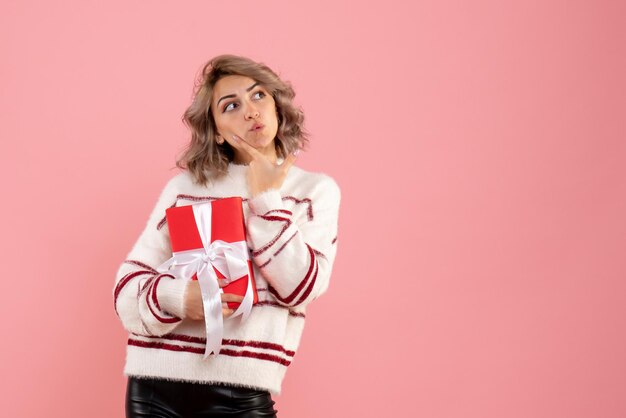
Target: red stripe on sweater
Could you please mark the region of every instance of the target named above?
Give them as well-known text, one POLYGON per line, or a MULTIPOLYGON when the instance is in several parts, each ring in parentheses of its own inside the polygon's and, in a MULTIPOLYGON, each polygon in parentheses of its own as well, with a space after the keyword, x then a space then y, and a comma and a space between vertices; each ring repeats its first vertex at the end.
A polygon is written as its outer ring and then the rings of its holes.
POLYGON ((157 277, 152 287, 152 298, 155 305, 159 311, 161 311, 160 304, 159 306, 157 295, 156 288, 157 290, 158 283, 162 277, 169 277, 173 279, 175 279, 174 275, 168 274, 162 274, 157 277))
MULTIPOLYGON (((157 342, 149 342, 134 340, 129 338, 128 345, 136 346, 144 348, 148 348, 163 349, 172 351, 189 352, 199 354, 204 354, 205 348, 198 347, 182 346, 157 342)), ((227 349, 221 349, 218 355, 224 355, 236 357, 246 357, 275 362, 285 366, 288 366, 291 362, 280 357, 265 353, 257 353, 249 351, 238 351, 227 349)))
MULTIPOLYGON (((296 232, 282 244, 280 248, 274 253, 272 257, 267 260, 267 261, 260 265, 259 264, 259 268, 262 268, 268 265, 273 259, 273 257, 277 256, 292 239, 298 234, 299 230, 296 230, 296 232)), ((322 256, 326 258, 324 254, 316 250, 314 250, 315 253, 322 256)))
MULTIPOLYGON (((166 216, 164 216, 159 222, 157 225, 156 229, 159 230, 165 225, 166 221, 166 216)), ((172 208, 176 206, 176 200, 175 202, 168 208, 172 208)))
POLYGON ((286 349, 282 346, 278 344, 269 342, 259 341, 250 341, 238 340, 224 339, 223 342, 224 345, 231 345, 239 347, 249 347, 263 349, 273 350, 281 352, 291 357, 295 356, 295 351, 286 349))
POLYGON ((131 334, 140 337, 147 338, 166 339, 174 341, 180 341, 189 343, 206 344, 206 338, 201 337, 191 336, 180 334, 166 334, 161 336, 143 335, 135 333, 131 334))
POLYGON ((268 284, 268 287, 270 291, 277 299, 286 304, 290 304, 301 291, 307 284, 310 277, 314 269, 316 262, 316 257, 314 252, 312 248, 309 244, 305 243, 309 250, 310 260, 309 268, 305 276, 301 281, 294 291, 288 296, 284 298, 279 295, 275 288, 268 284))
POLYGON ((152 283, 157 276, 155 275, 145 281, 143 285, 138 291, 137 297, 139 297, 152 283))
POLYGON ((284 213, 291 216, 292 214, 292 212, 288 210, 284 209, 272 209, 264 214, 264 215, 268 215, 269 213, 276 212, 284 213))
POLYGON ((114 293, 114 307, 117 314, 117 309, 116 304, 118 297, 122 289, 135 277, 146 274, 154 274, 150 271, 141 270, 126 274, 117 284, 114 293))
POLYGON ((283 199, 293 200, 296 204, 305 203, 308 205, 307 210, 307 216, 309 221, 312 221, 314 218, 313 212, 312 203, 311 199, 307 198, 299 199, 292 196, 285 196, 287 197, 283 197, 283 199))
MULTIPOLYGON (((149 286, 150 282, 151 284, 156 276, 155 274, 148 279, 144 282, 143 287, 141 285, 141 281, 136 282, 138 286, 137 292, 137 296, 138 304, 142 303, 141 302, 140 297, 141 299, 142 292, 144 292, 147 286, 149 286)), ((142 329, 149 335, 153 335, 146 322, 145 319, 144 315, 139 314, 139 317, 142 325, 142 329)))
POLYGON ((186 200, 197 201, 195 202, 204 201, 209 201, 216 200, 217 198, 209 196, 205 197, 198 197, 190 195, 182 194, 178 194, 176 197, 177 200, 181 199, 186 200))
POLYGON ((219 353, 221 355, 226 355, 236 357, 247 357, 257 359, 270 361, 278 363, 284 366, 289 366, 291 362, 280 357, 273 355, 265 353, 258 353, 245 350, 241 351, 237 351, 228 349, 221 349, 219 353))
POLYGON ((266 305, 280 308, 289 310, 289 314, 290 316, 299 317, 305 318, 306 315, 304 313, 296 312, 291 310, 286 306, 276 302, 270 301, 260 301, 253 305, 254 306, 262 306, 266 305))
POLYGON ((317 257, 318 256, 319 256, 325 259, 327 259, 327 257, 322 252, 315 249, 313 249, 313 250, 317 257))
POLYGON ((165 317, 158 314, 157 313, 153 308, 151 302, 150 304, 149 296, 151 291, 154 287, 154 285, 155 281, 153 280, 148 291, 145 292, 146 303, 149 309, 152 314, 159 322, 164 323, 175 323, 181 321, 181 318, 175 317, 176 316, 169 317, 165 317))
POLYGON ((147 334, 152 335, 151 331, 149 330, 147 325, 144 320, 144 317, 140 315, 141 325, 142 323, 142 328, 147 334))
POLYGON ((289 218, 273 215, 256 215, 259 217, 265 220, 274 221, 281 221, 286 222, 289 224, 291 224, 291 220, 289 218))
MULTIPOLYGON (((226 339, 222 339, 222 345, 229 345, 237 347, 248 347, 271 350, 277 351, 292 357, 295 355, 295 351, 285 349, 282 345, 270 342, 249 340, 226 339)), ((166 334, 162 336, 144 336, 132 333, 134 335, 145 338, 162 339, 200 344, 206 344, 206 338, 179 334, 166 334)))
MULTIPOLYGON (((285 221, 285 224, 279 233, 268 243, 262 247, 252 252, 254 258, 260 255, 264 252, 268 250, 271 246, 275 244, 276 242, 283 234, 288 228, 291 224, 291 221, 287 219, 286 220, 281 218, 275 217, 266 217, 269 218, 276 218, 281 221, 285 221)), ((267 219, 270 220, 276 220, 274 219, 267 219)))
POLYGON ((311 292, 313 288, 318 274, 319 268, 319 264, 316 259, 315 265, 316 264, 315 272, 311 281, 306 290, 300 298, 296 303, 295 305, 298 305, 304 301, 308 296, 311 292))
POLYGON ((298 234, 299 230, 296 230, 296 232, 282 244, 280 248, 273 254, 273 256, 277 256, 290 241, 298 234))
POLYGON ((171 344, 164 343, 160 342, 147 342, 143 341, 135 340, 129 338, 128 345, 136 346, 144 348, 150 348, 163 349, 173 351, 179 351, 190 352, 198 354, 203 354, 205 350, 204 348, 198 347, 182 346, 171 344))

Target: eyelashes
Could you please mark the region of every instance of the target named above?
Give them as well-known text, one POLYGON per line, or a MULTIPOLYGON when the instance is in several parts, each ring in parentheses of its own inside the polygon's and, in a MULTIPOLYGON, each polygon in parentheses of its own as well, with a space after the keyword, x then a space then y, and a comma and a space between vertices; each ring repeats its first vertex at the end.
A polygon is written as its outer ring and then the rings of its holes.
MULTIPOLYGON (((254 91, 253 95, 260 94, 261 96, 259 100, 265 97, 267 95, 261 90, 259 90, 255 92, 254 91)), ((230 102, 232 103, 227 103, 224 107, 222 113, 229 111, 228 109, 230 105, 237 103, 235 102, 230 102)))

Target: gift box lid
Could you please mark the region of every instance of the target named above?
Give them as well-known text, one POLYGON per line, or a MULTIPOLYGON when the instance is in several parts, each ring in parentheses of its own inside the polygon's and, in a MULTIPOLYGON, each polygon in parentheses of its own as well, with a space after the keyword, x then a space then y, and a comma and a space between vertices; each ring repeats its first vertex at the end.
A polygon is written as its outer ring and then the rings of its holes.
MULTIPOLYGON (((207 202, 197 203, 194 205, 211 205, 212 214, 211 221, 211 242, 218 240, 229 242, 245 241, 246 232, 242 206, 242 201, 241 197, 229 197, 207 202)), ((184 251, 203 247, 201 238, 197 228, 192 205, 183 206, 168 208, 166 211, 166 216, 170 237, 173 252, 184 251)))

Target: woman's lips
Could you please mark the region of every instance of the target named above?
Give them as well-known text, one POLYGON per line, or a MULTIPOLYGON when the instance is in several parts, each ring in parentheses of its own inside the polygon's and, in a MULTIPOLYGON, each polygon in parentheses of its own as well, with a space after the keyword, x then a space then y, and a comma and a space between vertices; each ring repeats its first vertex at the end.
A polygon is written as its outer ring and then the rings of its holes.
POLYGON ((262 124, 256 124, 249 130, 253 131, 257 131, 263 128, 265 126, 262 124))

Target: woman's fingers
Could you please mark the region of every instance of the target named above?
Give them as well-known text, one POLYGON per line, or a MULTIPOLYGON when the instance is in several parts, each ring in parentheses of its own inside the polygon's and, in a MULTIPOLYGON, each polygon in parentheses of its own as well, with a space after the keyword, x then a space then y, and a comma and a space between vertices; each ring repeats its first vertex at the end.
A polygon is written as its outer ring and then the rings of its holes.
POLYGON ((230 136, 231 135, 227 135, 223 137, 226 141, 228 143, 234 148, 238 150, 247 154, 251 154, 245 149, 244 149, 242 145, 240 144, 244 142, 238 136, 234 135, 230 136))
MULTIPOLYGON (((223 316, 231 315, 234 311, 234 309, 230 309, 227 302, 242 302, 244 297, 240 295, 229 293, 222 293, 221 295, 223 316)), ((223 279, 218 279, 218 282, 221 288, 225 287, 226 285, 223 279)))
MULTIPOLYGON (((227 316, 232 314, 233 312, 234 314, 234 309, 232 309, 228 308, 227 304, 223 302, 222 306, 223 304, 222 312, 223 316, 227 316)), ((204 320, 204 316, 203 313, 199 313, 188 317, 190 318, 188 319, 197 320, 204 320)))
POLYGON ((226 302, 242 302, 243 300, 243 296, 241 295, 232 294, 228 293, 223 293, 221 294, 222 302, 223 312, 225 316, 231 314, 235 311, 232 309, 228 308, 228 303, 226 302))
MULTIPOLYGON (((204 320, 204 315, 202 299, 199 283, 198 281, 191 281, 190 288, 187 293, 189 300, 187 303, 186 317, 193 320, 204 320), (195 294, 194 298, 190 297, 195 294)), ((234 311, 234 309, 229 308, 227 302, 242 302, 244 296, 230 293, 222 293, 221 296, 223 316, 231 315, 234 311)), ((226 286, 222 278, 217 280, 221 288, 222 287, 226 286)))
POLYGON ((294 153, 296 154, 292 153, 290 154, 286 157, 281 165, 281 168, 285 171, 283 172, 287 172, 294 163, 296 161, 299 150, 298 150, 294 153))
POLYGON ((260 152, 256 149, 247 143, 242 139, 235 135, 233 135, 232 141, 230 141, 233 146, 238 149, 246 153, 253 159, 266 159, 265 155, 260 152))
POLYGON ((223 293, 222 292, 221 297, 222 302, 239 302, 243 301, 243 297, 244 296, 235 294, 227 293, 223 293))

